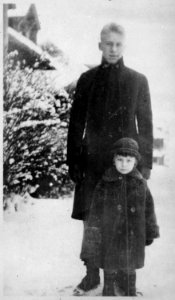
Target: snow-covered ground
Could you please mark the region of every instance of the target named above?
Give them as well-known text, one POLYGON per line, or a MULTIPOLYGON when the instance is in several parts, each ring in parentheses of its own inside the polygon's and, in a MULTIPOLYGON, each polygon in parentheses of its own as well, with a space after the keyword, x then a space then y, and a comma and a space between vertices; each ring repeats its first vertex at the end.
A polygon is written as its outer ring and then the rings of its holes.
MULTIPOLYGON (((72 290, 84 275, 85 270, 83 265, 79 258, 82 235, 82 222, 71 219, 72 202, 72 198, 64 198, 66 199, 51 200, 31 199, 26 203, 22 203, 17 212, 12 211, 4 213, 3 236, 3 247, 4 251, 3 258, 3 291, 4 299, 17 300, 26 298, 38 300, 41 296, 45 296, 44 299, 58 299, 63 296, 68 297, 72 295, 72 290)), ((155 205, 161 237, 155 241, 151 246, 146 248, 146 254, 145 267, 137 272, 137 289, 143 293, 145 299, 173 299, 175 294, 175 203, 174 198, 175 192, 174 171, 166 167, 155 166, 149 185, 155 198, 155 205)), ((87 296, 101 296, 102 284, 98 289, 88 294, 87 296)))

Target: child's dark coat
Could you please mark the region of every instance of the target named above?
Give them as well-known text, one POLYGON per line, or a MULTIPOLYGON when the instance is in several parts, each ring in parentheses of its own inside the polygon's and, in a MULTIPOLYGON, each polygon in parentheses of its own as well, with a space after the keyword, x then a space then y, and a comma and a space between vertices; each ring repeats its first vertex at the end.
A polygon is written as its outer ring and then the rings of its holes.
POLYGON ((135 168, 129 175, 122 175, 118 173, 116 169, 113 167, 108 169, 102 179, 96 187, 91 208, 88 222, 88 226, 85 232, 85 242, 82 248, 81 259, 84 260, 91 258, 95 264, 99 267, 107 269, 135 269, 143 267, 145 254, 145 246, 146 240, 151 240, 159 236, 159 229, 156 222, 153 199, 145 181, 140 173, 135 168))

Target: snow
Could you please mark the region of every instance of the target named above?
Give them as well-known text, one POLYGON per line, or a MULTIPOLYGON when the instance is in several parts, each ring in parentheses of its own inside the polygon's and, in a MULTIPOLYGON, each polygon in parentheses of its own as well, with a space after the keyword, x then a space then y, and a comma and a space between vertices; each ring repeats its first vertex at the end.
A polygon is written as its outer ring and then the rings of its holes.
MULTIPOLYGON (((4 281, 4 300, 11 299, 15 300, 24 299, 38 299, 45 296, 45 299, 58 299, 58 297, 68 297, 72 295, 73 288, 77 285, 85 273, 85 268, 79 258, 82 236, 82 222, 71 219, 72 201, 73 197, 61 199, 35 199, 28 196, 25 200, 18 196, 19 200, 18 211, 14 211, 12 208, 4 213, 3 233, 4 265, 3 269, 4 281)), ((148 183, 154 196, 155 202, 155 208, 160 229, 160 238, 154 241, 152 245, 146 248, 145 268, 137 271, 137 287, 144 295, 143 299, 172 299, 175 292, 175 225, 174 216, 175 206, 174 195, 175 191, 174 176, 174 170, 167 167, 155 166, 153 170, 151 179, 148 183)), ((93 296, 100 295, 102 290, 102 283, 99 288, 87 294, 86 296, 93 296)))
POLYGON ((77 81, 77 80, 83 72, 85 72, 89 69, 85 65, 76 63, 72 60, 69 60, 68 64, 61 64, 60 62, 59 68, 58 68, 55 70, 47 70, 46 76, 47 76, 51 79, 52 85, 52 87, 56 90, 58 90, 67 86, 73 82, 77 81))
POLYGON ((56 125, 54 124, 59 124, 60 122, 60 120, 40 120, 42 121, 38 120, 26 120, 28 121, 21 122, 21 124, 17 127, 14 128, 14 130, 19 130, 17 129, 28 127, 32 127, 30 126, 34 127, 38 125, 43 124, 47 126, 56 125))

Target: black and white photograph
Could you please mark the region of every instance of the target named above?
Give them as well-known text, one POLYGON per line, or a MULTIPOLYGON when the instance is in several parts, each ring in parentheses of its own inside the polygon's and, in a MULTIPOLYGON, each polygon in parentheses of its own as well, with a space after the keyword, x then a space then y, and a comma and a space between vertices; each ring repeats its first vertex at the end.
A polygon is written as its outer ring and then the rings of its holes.
POLYGON ((2 294, 0 298, 4 300, 52 300, 68 298, 105 297, 135 299, 133 298, 167 300, 174 299, 175 291, 175 146, 175 4, 174 0, 46 0, 21 1, 1 1, 2 15, 1 31, 2 49, 2 118, 2 143, 1 147, 2 159, 2 235, 1 239, 2 275, 2 294))

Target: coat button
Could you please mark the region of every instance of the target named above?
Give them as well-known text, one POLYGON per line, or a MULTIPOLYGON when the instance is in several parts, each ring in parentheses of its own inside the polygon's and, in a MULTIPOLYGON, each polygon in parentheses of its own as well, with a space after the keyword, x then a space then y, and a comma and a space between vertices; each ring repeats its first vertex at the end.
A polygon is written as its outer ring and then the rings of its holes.
POLYGON ((121 204, 117 205, 117 207, 119 211, 122 210, 122 206, 120 205, 121 204))
POLYGON ((131 230, 130 233, 131 236, 135 235, 134 234, 133 230, 131 230))
POLYGON ((121 180, 122 180, 122 176, 119 176, 118 179, 121 180))
POLYGON ((131 209, 130 209, 133 214, 136 210, 135 207, 131 207, 131 209))

